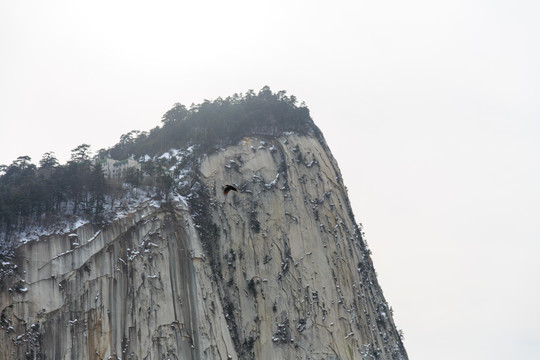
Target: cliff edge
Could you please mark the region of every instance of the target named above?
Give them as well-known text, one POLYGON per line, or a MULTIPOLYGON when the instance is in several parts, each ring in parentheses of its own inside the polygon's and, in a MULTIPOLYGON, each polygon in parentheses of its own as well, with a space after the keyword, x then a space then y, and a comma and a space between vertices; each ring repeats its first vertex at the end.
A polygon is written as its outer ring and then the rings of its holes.
POLYGON ((66 233, 44 236, 17 247, 15 259, 18 270, 0 282, 0 359, 407 359, 407 355, 376 277, 369 251, 355 222, 339 169, 321 135, 286 133, 279 136, 250 136, 211 154, 197 158, 193 170, 177 191, 182 194, 163 202, 149 201, 129 210, 127 214, 102 227, 86 224, 66 233), (239 192, 223 193, 224 184, 234 184, 239 192))

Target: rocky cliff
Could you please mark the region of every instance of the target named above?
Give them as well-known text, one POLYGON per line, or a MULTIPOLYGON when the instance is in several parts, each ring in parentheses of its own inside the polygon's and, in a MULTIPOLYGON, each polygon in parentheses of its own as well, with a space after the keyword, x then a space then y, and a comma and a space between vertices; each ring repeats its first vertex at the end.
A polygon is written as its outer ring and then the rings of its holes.
POLYGON ((52 234, 19 246, 16 251, 16 273, 4 277, 0 285, 0 359, 408 359, 392 317, 392 312, 383 296, 367 249, 354 219, 338 166, 321 136, 288 133, 277 137, 247 137, 237 144, 198 158, 189 176, 183 179, 183 194, 162 202, 150 201, 139 205, 105 226, 97 227, 89 223, 62 234, 52 234), (239 191, 223 195, 224 184, 234 184, 239 191))

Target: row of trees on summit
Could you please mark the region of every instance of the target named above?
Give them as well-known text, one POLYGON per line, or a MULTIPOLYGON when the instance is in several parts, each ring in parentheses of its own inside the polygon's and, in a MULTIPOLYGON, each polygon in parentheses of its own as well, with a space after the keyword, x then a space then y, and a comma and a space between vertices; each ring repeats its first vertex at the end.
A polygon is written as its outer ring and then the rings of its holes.
POLYGON ((52 152, 45 153, 37 166, 31 163, 31 159, 27 156, 20 156, 11 165, 0 168, 3 174, 0 178, 0 229, 7 232, 31 218, 39 218, 49 214, 57 214, 69 209, 71 214, 83 214, 98 223, 102 222, 103 208, 106 193, 108 189, 101 167, 93 165, 90 158, 89 145, 83 144, 72 151, 71 160, 62 166, 52 152))
MULTIPOLYGON (((74 214, 84 216, 97 224, 104 223, 104 207, 106 199, 110 201, 122 196, 123 189, 122 182, 141 187, 142 172, 130 171, 122 181, 107 180, 100 165, 95 165, 94 158, 111 157, 118 160, 129 158, 143 159, 145 155, 155 156, 174 148, 185 148, 194 144, 199 155, 236 142, 247 135, 278 135, 284 131, 294 131, 301 133, 318 130, 311 119, 307 108, 303 104, 298 107, 296 97, 286 95, 285 91, 273 93, 267 86, 256 93, 251 90, 246 93, 204 102, 190 107, 177 103, 163 115, 161 125, 147 132, 133 131, 121 136, 117 144, 108 149, 100 149, 93 158, 88 144, 83 144, 72 150, 71 158, 66 164, 60 164, 54 154, 49 152, 44 154, 38 165, 33 164, 29 156, 19 156, 11 165, 0 165, 0 235, 18 229, 31 219, 40 223, 62 214, 74 214)), ((168 174, 163 165, 150 160, 142 163, 143 172, 153 179, 152 183, 165 197, 173 184, 172 174, 168 174)))
POLYGON ((119 143, 107 150, 102 150, 102 155, 106 154, 119 159, 130 156, 139 157, 146 154, 153 155, 162 153, 172 148, 183 148, 192 144, 198 145, 203 152, 210 152, 219 147, 235 143, 248 135, 278 135, 285 131, 293 131, 304 134, 311 130, 321 134, 310 117, 309 110, 303 103, 298 106, 296 97, 287 95, 285 91, 274 93, 266 85, 257 93, 251 90, 244 94, 235 94, 226 98, 218 98, 212 101, 206 100, 200 104, 192 104, 189 109, 184 104, 177 103, 162 116, 162 125, 147 132, 133 131, 122 136, 119 143))
MULTIPOLYGON (((6 234, 11 230, 21 228, 28 222, 37 222, 37 225, 44 225, 56 220, 58 215, 67 214, 82 216, 97 224, 103 224, 105 220, 105 203, 107 199, 113 203, 124 195, 126 190, 121 184, 126 183, 139 188, 143 185, 143 171, 135 168, 128 169, 126 176, 120 179, 106 177, 100 164, 95 162, 90 155, 90 145, 83 144, 72 150, 71 160, 62 166, 52 152, 45 153, 37 166, 31 163, 31 158, 27 156, 19 156, 10 166, 0 165, 0 170, 3 174, 0 178, 0 230, 6 234)), ((172 175, 167 172, 160 162, 149 161, 143 164, 144 173, 150 178, 146 183, 154 186, 159 194, 166 196, 173 183, 172 175)))

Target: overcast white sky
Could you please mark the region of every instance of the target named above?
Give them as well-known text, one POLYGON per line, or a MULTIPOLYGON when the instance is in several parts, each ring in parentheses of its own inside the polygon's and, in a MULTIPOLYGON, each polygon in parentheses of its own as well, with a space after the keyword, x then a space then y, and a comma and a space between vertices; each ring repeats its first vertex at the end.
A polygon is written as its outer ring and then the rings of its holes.
POLYGON ((110 146, 131 129, 148 130, 160 124, 161 117, 176 101, 188 105, 269 85, 275 91, 284 90, 306 102, 317 125, 321 128, 341 168, 358 222, 363 223, 384 294, 394 310, 396 323, 405 332, 405 345, 411 359, 534 359, 540 354, 540 31, 539 1, 500 0, 408 1, 144 1, 0 1, 0 164, 9 164, 19 155, 30 155, 36 164, 44 152, 53 151, 64 162, 73 148, 82 143, 91 144, 93 151, 110 146))

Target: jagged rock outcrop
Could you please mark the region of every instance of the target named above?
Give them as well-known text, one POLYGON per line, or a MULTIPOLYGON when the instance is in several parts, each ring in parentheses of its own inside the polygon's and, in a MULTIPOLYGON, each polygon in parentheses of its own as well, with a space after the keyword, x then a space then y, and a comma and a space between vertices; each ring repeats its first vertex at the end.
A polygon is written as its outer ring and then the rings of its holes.
POLYGON ((46 236, 19 246, 16 253, 17 273, 2 280, 0 292, 0 359, 408 359, 375 274, 368 250, 356 225, 338 167, 321 136, 288 134, 277 137, 252 137, 200 159, 191 176, 185 202, 179 197, 168 202, 145 204, 102 228, 86 224, 69 233, 46 236), (223 195, 224 184, 235 184, 239 191, 223 195))

